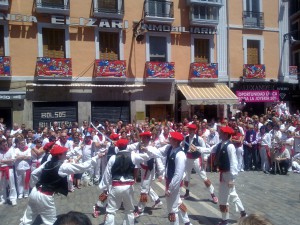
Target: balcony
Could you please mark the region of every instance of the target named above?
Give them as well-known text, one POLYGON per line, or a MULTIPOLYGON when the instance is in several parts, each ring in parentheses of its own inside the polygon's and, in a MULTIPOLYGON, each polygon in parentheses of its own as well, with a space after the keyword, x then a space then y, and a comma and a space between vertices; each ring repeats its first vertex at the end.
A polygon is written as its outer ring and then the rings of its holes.
POLYGON ((289 79, 298 80, 298 66, 289 66, 289 79))
POLYGON ((190 77, 191 81, 216 81, 217 78, 218 80, 218 64, 216 63, 205 63, 195 62, 190 64, 190 77))
POLYGON ((8 56, 1 56, 0 59, 0 79, 3 78, 11 77, 11 58, 8 56))
POLYGON ((37 58, 36 67, 36 78, 41 79, 49 79, 53 80, 58 79, 71 79, 72 77, 72 60, 69 58, 53 58, 43 57, 39 57, 37 58))
POLYGON ((256 12, 248 11, 244 11, 243 14, 243 24, 244 28, 261 29, 265 28, 264 27, 264 13, 262 12, 256 12))
POLYGON ((165 81, 167 82, 171 82, 175 80, 175 63, 173 62, 146 62, 145 67, 145 77, 147 81, 152 82, 161 82, 165 81))
POLYGON ((247 79, 265 79, 266 77, 265 65, 263 64, 244 64, 243 75, 244 78, 247 79))
POLYGON ((112 0, 108 1, 98 0, 93 0, 93 16, 98 17, 108 18, 115 19, 123 19, 124 15, 124 0, 112 0))
POLYGON ((172 24, 174 20, 173 4, 174 3, 170 1, 156 0, 145 0, 144 5, 144 21, 146 22, 150 22, 164 24, 172 24))
POLYGON ((115 81, 125 81, 126 77, 126 61, 124 60, 95 60, 94 69, 94 73, 93 77, 99 81, 99 80, 108 81, 114 80, 115 81))
POLYGON ((2 10, 7 11, 9 8, 9 0, 0 0, 0 10, 2 10))
POLYGON ((57 14, 62 15, 69 15, 70 13, 70 5, 69 0, 36 0, 36 12, 39 13, 57 14))

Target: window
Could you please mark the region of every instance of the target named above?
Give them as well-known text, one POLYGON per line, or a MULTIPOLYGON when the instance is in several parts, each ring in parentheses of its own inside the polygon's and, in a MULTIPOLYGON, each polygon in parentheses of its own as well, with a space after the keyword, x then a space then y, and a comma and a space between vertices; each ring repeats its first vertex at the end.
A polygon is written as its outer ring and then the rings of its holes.
POLYGON ((119 54, 119 33, 115 32, 99 32, 99 36, 100 54, 100 59, 111 60, 118 60, 120 59, 119 54))
POLYGON ((145 3, 145 12, 146 16, 165 17, 173 17, 173 2, 168 1, 152 0, 147 0, 145 3))
POLYGON ((209 43, 209 39, 195 39, 194 42, 194 61, 196 62, 205 63, 209 63, 210 61, 210 54, 209 43))
POLYGON ((167 62, 167 44, 166 46, 167 41, 166 37, 156 36, 150 36, 149 39, 150 61, 156 61, 163 62, 167 62))
POLYGON ((260 12, 260 0, 246 0, 246 11, 256 12, 260 12))
POLYGON ((115 0, 98 0, 98 4, 99 8, 109 9, 113 10, 116 9, 117 1, 115 0))
POLYGON ((66 57, 65 50, 65 30, 63 29, 58 29, 44 28, 42 29, 43 43, 43 55, 44 57, 57 58, 64 58, 66 57))
POLYGON ((260 64, 259 51, 259 41, 257 40, 248 40, 247 43, 247 64, 260 64))
POLYGON ((193 19, 209 20, 213 20, 218 21, 219 19, 219 8, 218 6, 204 5, 198 5, 198 4, 193 6, 193 10, 192 13, 193 19))
POLYGON ((0 26, 0 56, 5 56, 5 52, 4 37, 4 27, 2 26, 0 26))

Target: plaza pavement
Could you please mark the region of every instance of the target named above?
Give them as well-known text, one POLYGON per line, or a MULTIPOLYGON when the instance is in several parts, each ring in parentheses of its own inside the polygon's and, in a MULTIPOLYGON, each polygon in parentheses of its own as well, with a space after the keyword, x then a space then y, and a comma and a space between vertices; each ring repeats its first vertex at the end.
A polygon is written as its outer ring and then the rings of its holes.
MULTIPOLYGON (((236 188, 248 214, 257 212, 263 214, 268 218, 276 225, 299 225, 300 201, 300 174, 289 173, 287 176, 281 175, 268 175, 261 172, 253 171, 240 173, 236 181, 236 188)), ((191 197, 183 201, 187 207, 190 218, 193 225, 216 225, 220 220, 220 212, 217 204, 213 204, 209 193, 200 179, 196 174, 192 174, 190 192, 191 197)), ((92 218, 92 207, 95 203, 98 197, 99 193, 95 185, 90 187, 85 187, 70 194, 66 197, 61 195, 56 195, 55 198, 57 209, 57 214, 67 213, 72 210, 83 212, 89 217, 94 225, 98 225, 103 223, 103 214, 98 218, 92 218)), ((168 224, 165 200, 164 195, 164 184, 157 181, 153 182, 153 188, 161 198, 164 204, 161 209, 152 210, 150 207, 154 204, 149 202, 144 215, 136 219, 135 225, 161 225, 168 224)), ((16 207, 6 204, 0 206, 0 225, 18 225, 26 207, 28 199, 20 199, 16 207)), ((219 183, 219 173, 206 173, 215 187, 216 194, 218 194, 219 183)), ((230 223, 235 224, 239 218, 239 212, 235 212, 234 206, 230 205, 230 223)), ((116 217, 119 225, 120 225, 123 217, 123 211, 119 210, 116 217)), ((135 204, 139 198, 139 182, 135 186, 135 204)), ((42 224, 38 219, 34 225, 42 224)))

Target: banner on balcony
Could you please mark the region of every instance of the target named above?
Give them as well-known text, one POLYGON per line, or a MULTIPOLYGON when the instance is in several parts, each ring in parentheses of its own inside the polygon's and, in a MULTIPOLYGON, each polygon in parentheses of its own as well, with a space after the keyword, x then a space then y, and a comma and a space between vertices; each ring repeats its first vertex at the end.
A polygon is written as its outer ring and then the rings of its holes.
POLYGON ((245 101, 246 102, 274 102, 279 101, 279 91, 277 90, 270 91, 266 90, 264 91, 236 91, 236 94, 240 102, 243 98, 245 101))
POLYGON ((72 75, 72 64, 71 59, 67 58, 51 58, 43 57, 39 57, 37 58, 36 69, 36 75, 39 76, 43 76, 62 77, 71 77, 72 75))
POLYGON ((126 61, 124 60, 95 60, 94 77, 114 77, 125 78, 126 76, 126 61))
POLYGON ((192 63, 190 67, 190 77, 193 78, 218 78, 218 64, 216 63, 192 63))
POLYGON ((263 64, 256 64, 258 65, 250 64, 245 64, 243 74, 246 79, 264 79, 266 76, 265 69, 265 65, 263 64))
POLYGON ((146 62, 146 78, 173 78, 175 77, 175 73, 174 62, 146 62))
POLYGON ((0 57, 0 77, 3 76, 11 76, 11 62, 10 57, 0 57))
POLYGON ((297 80, 298 78, 298 66, 289 66, 289 79, 297 80))

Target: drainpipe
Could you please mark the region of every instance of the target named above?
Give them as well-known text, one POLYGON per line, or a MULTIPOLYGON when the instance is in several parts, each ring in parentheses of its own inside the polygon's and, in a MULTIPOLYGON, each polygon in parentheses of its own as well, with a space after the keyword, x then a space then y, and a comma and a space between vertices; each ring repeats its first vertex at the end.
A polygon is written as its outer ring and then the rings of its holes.
MULTIPOLYGON (((230 59, 229 48, 230 50, 229 45, 229 8, 228 3, 229 5, 229 0, 226 0, 226 15, 227 31, 227 67, 228 83, 228 87, 231 88, 231 82, 230 65, 230 59)), ((228 114, 230 110, 230 105, 227 105, 227 116, 228 118, 228 114)))

